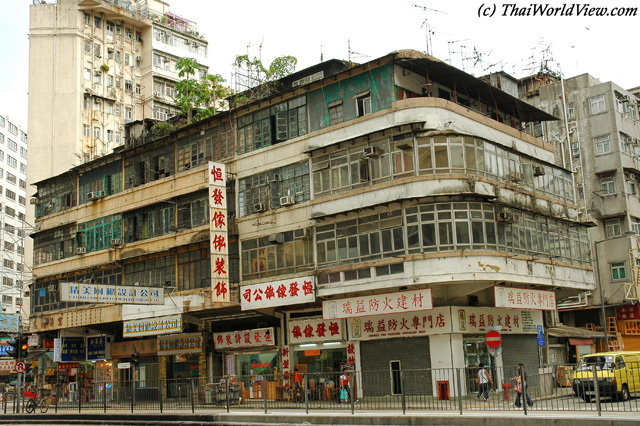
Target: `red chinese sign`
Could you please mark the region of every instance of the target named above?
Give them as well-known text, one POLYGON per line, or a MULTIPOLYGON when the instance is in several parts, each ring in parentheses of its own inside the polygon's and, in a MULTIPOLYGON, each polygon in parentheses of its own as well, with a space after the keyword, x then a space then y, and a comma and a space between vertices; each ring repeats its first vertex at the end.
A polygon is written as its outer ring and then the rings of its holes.
POLYGON ((265 328, 259 329, 214 333, 213 338, 214 345, 216 349, 229 349, 249 347, 270 346, 275 345, 275 336, 273 328, 265 328))
POLYGON ((315 281, 314 277, 310 276, 277 281, 244 286, 240 289, 241 296, 241 310, 249 310, 268 307, 283 306, 313 302, 315 301, 315 281))
POLYGON ((494 291, 495 307, 500 308, 526 309, 543 310, 549 310, 553 311, 557 309, 555 292, 529 289, 495 286, 494 291))
POLYGON ((208 174, 209 182, 210 239, 211 267, 211 274, 212 296, 214 302, 229 302, 229 278, 227 216, 226 183, 226 172, 224 164, 209 162, 208 174))
POLYGON ((616 309, 616 314, 617 320, 621 321, 634 320, 640 320, 640 305, 636 304, 635 305, 617 306, 616 309))
POLYGON ((344 334, 343 335, 344 325, 343 320, 336 320, 310 319, 309 320, 289 321, 289 343, 296 344, 329 341, 336 341, 343 340, 344 334))
POLYGON ((393 314, 429 310, 433 308, 431 289, 418 289, 384 294, 354 297, 343 299, 323 301, 323 318, 327 319, 348 318, 377 315, 393 314))

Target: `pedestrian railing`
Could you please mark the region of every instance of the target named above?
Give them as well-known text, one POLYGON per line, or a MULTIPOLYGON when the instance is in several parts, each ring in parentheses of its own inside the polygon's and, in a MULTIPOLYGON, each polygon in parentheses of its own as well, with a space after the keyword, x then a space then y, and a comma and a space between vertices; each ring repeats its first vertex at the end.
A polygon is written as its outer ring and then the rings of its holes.
MULTIPOLYGON (((255 410, 267 412, 282 409, 311 411, 326 410, 352 412, 366 410, 398 411, 403 414, 419 411, 473 412, 480 411, 548 411, 613 412, 640 412, 640 365, 628 365, 623 368, 609 368, 590 366, 581 371, 577 365, 560 365, 544 368, 531 368, 521 365, 520 374, 517 366, 499 368, 486 367, 491 378, 490 391, 486 400, 479 393, 479 386, 476 380, 478 368, 401 370, 397 371, 352 371, 345 373, 302 373, 302 381, 296 382, 294 377, 270 374, 227 377, 108 382, 99 382, 74 392, 64 383, 54 384, 48 392, 52 409, 56 411, 137 411, 199 410, 214 409, 230 411, 239 410, 255 410), (524 387, 519 399, 516 390, 519 377, 524 387)), ((0 395, 3 413, 16 412, 18 400, 22 398, 16 390, 6 390, 0 395)))

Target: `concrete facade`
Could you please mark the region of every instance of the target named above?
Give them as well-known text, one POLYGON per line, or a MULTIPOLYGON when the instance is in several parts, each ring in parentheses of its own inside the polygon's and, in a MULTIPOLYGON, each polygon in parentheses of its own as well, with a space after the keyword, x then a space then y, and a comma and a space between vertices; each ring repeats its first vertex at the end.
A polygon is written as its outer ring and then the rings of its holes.
MULTIPOLYGON (((558 117, 568 117, 557 121, 543 123, 546 140, 555 144, 561 154, 557 161, 565 161, 566 167, 574 170, 577 200, 581 221, 596 224, 589 230, 592 243, 597 244, 597 257, 594 249, 594 262, 598 259, 607 318, 617 323, 617 333, 615 327, 610 330, 611 346, 621 344, 626 350, 637 350, 640 346, 640 340, 635 334, 637 319, 616 317, 616 310, 638 303, 637 275, 638 239, 636 235, 640 230, 640 209, 638 188, 640 148, 640 122, 638 116, 638 98, 613 82, 601 82, 588 73, 564 80, 564 96, 566 108, 563 103, 562 83, 558 81, 540 87, 536 93, 528 97, 529 102, 558 117)), ((570 314, 564 315, 566 323, 578 326, 594 323, 602 329, 603 325, 600 310, 580 311, 586 308, 599 308, 601 304, 599 288, 563 302, 563 308, 574 311, 570 314)))
MULTIPOLYGON (((231 103, 231 110, 143 143, 133 138, 116 152, 38 182, 37 221, 31 327, 46 340, 69 336, 108 336, 116 350, 113 362, 125 361, 153 337, 136 340, 123 335, 123 322, 180 313, 185 333, 201 333, 204 344, 192 356, 164 355, 147 347, 141 357, 149 376, 157 364, 158 378, 175 379, 186 371, 211 380, 215 371, 240 377, 250 398, 254 368, 267 375, 277 371, 285 385, 295 365, 315 374, 338 374, 346 365, 365 372, 374 364, 384 371, 400 368, 474 368, 481 362, 500 368, 502 358, 489 354, 483 335, 493 327, 534 348, 538 326, 543 327, 543 302, 595 289, 586 226, 579 221, 571 172, 554 164, 554 146, 520 131, 524 122, 552 119, 550 115, 433 58, 413 51, 398 51, 359 66, 330 61, 283 78, 280 91, 245 105, 231 103), (215 302, 210 261, 209 161, 225 164, 227 178, 230 303, 215 302), (59 300, 67 283, 149 286, 165 293, 165 306, 99 305, 59 300), (362 308, 364 297, 398 297, 398 313, 361 317, 346 314, 348 301, 362 308), (495 294, 503 289, 527 296, 515 310, 498 304, 495 294), (276 342, 242 343, 267 330, 276 342), (401 360, 390 350, 404 343, 413 351, 401 360), (108 183, 109 193, 87 195, 98 181, 108 183), (289 302, 304 287, 313 301, 289 302), (409 311, 401 292, 411 292, 416 311, 409 311), (162 173, 149 173, 144 164, 162 164, 162 173), (463 85, 474 88, 472 97, 455 89, 463 85), (361 357, 376 350, 376 363, 361 357), (323 309, 324 301, 339 309, 323 309)), ((357 392, 373 392, 364 380, 356 384, 357 392)), ((474 392, 475 381, 471 375, 462 392, 474 392)))

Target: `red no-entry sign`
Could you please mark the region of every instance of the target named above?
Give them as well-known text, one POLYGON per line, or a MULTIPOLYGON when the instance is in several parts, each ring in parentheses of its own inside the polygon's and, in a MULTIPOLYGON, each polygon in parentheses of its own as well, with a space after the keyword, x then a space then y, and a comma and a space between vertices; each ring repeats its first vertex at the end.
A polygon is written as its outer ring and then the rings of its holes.
POLYGON ((498 331, 493 331, 493 330, 486 333, 485 337, 485 341, 487 345, 491 348, 498 348, 501 344, 502 340, 502 336, 501 335, 498 331))

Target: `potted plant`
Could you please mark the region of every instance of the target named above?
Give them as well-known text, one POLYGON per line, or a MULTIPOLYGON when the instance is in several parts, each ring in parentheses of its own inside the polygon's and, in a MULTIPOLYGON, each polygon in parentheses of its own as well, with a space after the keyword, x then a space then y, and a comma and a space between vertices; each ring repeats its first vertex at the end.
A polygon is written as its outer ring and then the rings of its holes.
POLYGON ((107 64, 103 64, 100 66, 100 70, 104 72, 108 72, 109 70, 109 66, 107 64))

